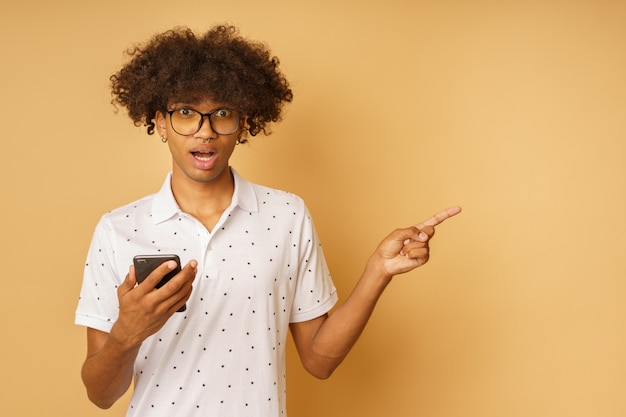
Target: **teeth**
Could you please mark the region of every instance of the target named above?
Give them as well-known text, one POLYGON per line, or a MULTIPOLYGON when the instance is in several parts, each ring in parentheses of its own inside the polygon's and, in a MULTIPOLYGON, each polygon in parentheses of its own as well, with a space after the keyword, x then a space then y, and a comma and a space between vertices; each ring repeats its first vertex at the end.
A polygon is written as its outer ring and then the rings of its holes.
POLYGON ((208 161, 212 159, 213 155, 214 154, 209 154, 195 153, 194 155, 198 160, 203 161, 208 161))

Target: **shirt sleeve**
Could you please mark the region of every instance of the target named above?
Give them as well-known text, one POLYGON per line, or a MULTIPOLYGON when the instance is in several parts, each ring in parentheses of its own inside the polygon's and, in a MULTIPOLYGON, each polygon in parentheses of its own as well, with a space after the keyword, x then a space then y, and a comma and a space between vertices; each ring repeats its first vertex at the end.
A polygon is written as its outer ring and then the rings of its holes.
POLYGON ((111 228, 107 219, 103 217, 96 227, 89 249, 84 269, 83 281, 75 317, 75 324, 92 328, 106 332, 110 332, 112 325, 117 319, 119 311, 119 304, 117 296, 117 289, 123 281, 126 274, 117 270, 114 257, 115 251, 111 237, 111 228))
POLYGON ((298 244, 301 249, 298 270, 297 282, 290 322, 302 322, 316 318, 325 314, 338 302, 338 296, 327 265, 321 244, 308 209, 304 207, 305 213, 298 236, 298 244))

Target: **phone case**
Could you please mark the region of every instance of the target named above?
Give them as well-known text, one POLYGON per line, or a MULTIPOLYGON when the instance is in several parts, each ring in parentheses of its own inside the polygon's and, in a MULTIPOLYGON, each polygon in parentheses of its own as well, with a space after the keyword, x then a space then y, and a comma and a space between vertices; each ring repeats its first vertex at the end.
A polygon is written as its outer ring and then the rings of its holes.
MULTIPOLYGON (((133 262, 135 269, 135 273, 138 284, 142 282, 148 277, 148 275, 161 264, 170 260, 174 260, 178 264, 176 268, 163 277, 161 281, 157 284, 155 288, 160 288, 181 271, 181 265, 179 257, 177 255, 171 254, 164 255, 158 254, 160 255, 138 255, 133 258, 133 262)), ((181 312, 186 310, 186 304, 177 311, 181 312)))

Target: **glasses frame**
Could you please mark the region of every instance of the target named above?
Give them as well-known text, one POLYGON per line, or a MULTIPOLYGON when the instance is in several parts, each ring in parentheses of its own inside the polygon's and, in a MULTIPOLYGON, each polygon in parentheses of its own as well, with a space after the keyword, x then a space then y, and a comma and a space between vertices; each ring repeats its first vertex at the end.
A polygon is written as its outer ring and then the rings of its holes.
POLYGON ((206 116, 209 123, 209 125, 212 131, 221 136, 226 136, 234 133, 240 129, 241 125, 242 117, 240 112, 234 109, 228 108, 227 107, 219 108, 207 113, 202 113, 194 109, 187 107, 182 106, 166 111, 170 117, 170 124, 173 130, 178 134, 182 136, 191 136, 197 133, 202 127, 206 116), (172 114, 180 110, 185 109, 199 114, 201 118, 195 131, 191 133, 185 134, 178 132, 174 126, 172 119, 172 114), (238 119, 238 123, 236 127, 230 132, 226 133, 222 133, 215 130, 212 123, 211 116, 217 112, 222 110, 226 110, 237 113, 238 119))

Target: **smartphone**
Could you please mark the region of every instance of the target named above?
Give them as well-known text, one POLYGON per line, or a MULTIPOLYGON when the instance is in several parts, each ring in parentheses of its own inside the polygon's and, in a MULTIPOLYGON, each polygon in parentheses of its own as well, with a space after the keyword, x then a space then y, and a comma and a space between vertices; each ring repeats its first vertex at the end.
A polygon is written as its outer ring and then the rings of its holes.
MULTIPOLYGON (((179 257, 173 254, 160 255, 138 255, 133 258, 133 261, 137 282, 140 283, 144 281, 152 271, 154 271, 157 267, 165 262, 172 260, 177 264, 176 268, 165 275, 155 288, 160 288, 181 271, 181 263, 179 257)), ((186 310, 186 305, 183 305, 177 312, 182 312, 186 310)))

